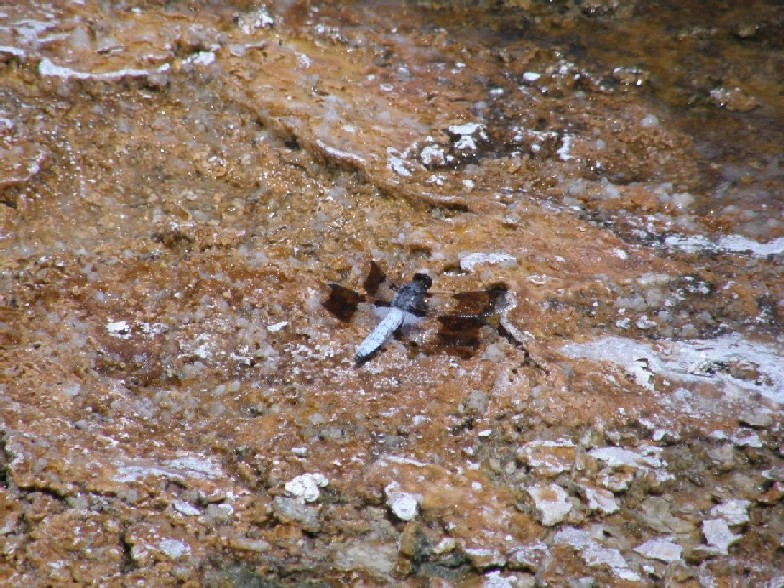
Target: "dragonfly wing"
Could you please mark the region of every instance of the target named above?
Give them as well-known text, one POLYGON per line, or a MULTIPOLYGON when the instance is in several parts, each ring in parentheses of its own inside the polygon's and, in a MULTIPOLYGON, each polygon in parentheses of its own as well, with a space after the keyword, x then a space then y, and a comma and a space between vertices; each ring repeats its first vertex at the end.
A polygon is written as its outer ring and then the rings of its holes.
POLYGON ((334 283, 328 284, 330 291, 328 299, 323 304, 324 308, 341 321, 346 322, 350 321, 357 310, 359 303, 365 299, 360 294, 350 289, 334 283))

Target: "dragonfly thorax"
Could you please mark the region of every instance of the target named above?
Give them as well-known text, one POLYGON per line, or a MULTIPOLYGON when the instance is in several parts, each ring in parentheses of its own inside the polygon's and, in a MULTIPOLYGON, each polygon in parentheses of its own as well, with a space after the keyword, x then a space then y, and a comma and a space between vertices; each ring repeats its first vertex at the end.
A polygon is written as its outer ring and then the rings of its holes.
POLYGON ((396 293, 392 302, 392 306, 411 313, 418 313, 422 311, 424 306, 424 301, 428 290, 432 284, 432 280, 427 274, 421 273, 417 273, 411 281, 403 285, 396 293))

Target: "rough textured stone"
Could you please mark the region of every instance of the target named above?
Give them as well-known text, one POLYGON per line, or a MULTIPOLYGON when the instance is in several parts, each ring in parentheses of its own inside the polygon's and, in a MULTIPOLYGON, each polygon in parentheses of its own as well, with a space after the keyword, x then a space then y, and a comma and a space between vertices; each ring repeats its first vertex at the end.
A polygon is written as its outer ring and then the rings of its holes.
POLYGON ((652 539, 635 547, 635 551, 644 557, 651 559, 655 559, 666 562, 676 561, 681 559, 682 548, 678 544, 666 539, 652 539))
POLYGON ((294 523, 300 525, 305 530, 311 532, 317 532, 320 528, 320 524, 318 516, 318 508, 304 505, 296 499, 280 497, 274 499, 273 504, 273 509, 276 516, 282 523, 294 523))
POLYGON ((552 526, 561 522, 572 509, 572 505, 569 501, 567 492, 554 483, 547 486, 528 487, 527 491, 533 501, 539 517, 543 525, 548 526, 552 526))
POLYGON ((784 455, 781 431, 784 217, 779 2, 410 2, 406 3, 220 2, 87 2, 5 2, 0 13, 0 449, 0 584, 12 586, 109 585, 239 585, 309 583, 382 585, 449 581, 469 585, 610 585, 635 581, 718 584, 741 568, 748 585, 771 585, 780 574, 776 550, 757 549, 779 536, 784 455), (379 322, 370 301, 389 301, 398 286, 421 270, 433 279, 425 319, 395 332, 369 361, 356 366, 355 348, 379 322), (665 537, 684 548, 680 560, 647 559, 633 549, 665 537))
POLYGON ((714 548, 720 553, 727 554, 729 546, 733 543, 739 540, 741 536, 731 532, 727 522, 723 519, 709 519, 702 522, 702 532, 708 545, 714 548))

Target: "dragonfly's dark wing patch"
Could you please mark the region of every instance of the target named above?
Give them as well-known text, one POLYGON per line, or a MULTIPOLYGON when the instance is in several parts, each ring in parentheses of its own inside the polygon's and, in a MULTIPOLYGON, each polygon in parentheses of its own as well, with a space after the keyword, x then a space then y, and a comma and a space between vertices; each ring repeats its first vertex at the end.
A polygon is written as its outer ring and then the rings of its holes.
POLYGON ((370 266, 370 271, 363 284, 364 289, 368 296, 372 297, 376 297, 382 284, 387 281, 387 277, 379 265, 375 261, 371 261, 370 266))
POLYGON ((498 315, 507 290, 506 286, 498 284, 481 291, 460 292, 452 295, 453 303, 450 312, 438 315, 439 328, 437 336, 439 344, 448 348, 452 348, 462 355, 471 355, 480 345, 482 340, 481 333, 482 328, 486 326, 498 328, 498 315))
POLYGON ((452 295, 454 302, 453 307, 450 314, 461 315, 473 315, 487 318, 499 310, 508 289, 504 284, 494 284, 486 289, 478 291, 459 292, 452 295))
POLYGON ((350 321, 353 317, 358 308, 359 303, 364 301, 364 297, 355 291, 337 284, 329 283, 330 292, 329 296, 323 305, 326 310, 341 321, 346 322, 350 321))
POLYGON ((376 306, 390 306, 392 288, 385 273, 375 261, 371 261, 370 270, 363 283, 364 295, 353 290, 335 283, 329 283, 330 292, 326 301, 322 303, 325 309, 342 322, 349 322, 356 312, 360 303, 371 301, 376 306), (377 298, 383 296, 389 299, 377 298))
POLYGON ((477 349, 481 342, 481 328, 485 325, 485 321, 481 318, 477 316, 442 315, 438 317, 439 325, 438 336, 438 343, 443 346, 448 347, 477 349))

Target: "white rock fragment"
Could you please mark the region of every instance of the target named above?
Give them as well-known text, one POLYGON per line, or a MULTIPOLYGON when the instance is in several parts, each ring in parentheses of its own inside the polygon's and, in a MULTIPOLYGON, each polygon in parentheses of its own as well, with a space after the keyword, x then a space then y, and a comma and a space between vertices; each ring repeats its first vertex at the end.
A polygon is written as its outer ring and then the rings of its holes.
POLYGON ((623 492, 629 488, 634 478, 634 472, 626 470, 613 473, 608 473, 602 474, 596 479, 603 487, 612 492, 623 492))
MULTIPOLYGON (((25 61, 27 57, 27 53, 22 49, 20 49, 11 45, 0 45, 0 63, 4 63, 8 61, 13 58, 21 62, 25 61)), ((0 14, 0 18, 4 15, 0 14)))
POLYGON ((403 177, 408 177, 412 175, 412 172, 408 169, 406 161, 402 158, 396 155, 388 153, 387 160, 387 168, 397 174, 403 177))
POLYGON ((197 455, 183 455, 164 463, 168 466, 188 477, 196 479, 209 479, 222 478, 224 475, 219 465, 215 463, 212 459, 197 455))
POLYGON ((252 539, 245 537, 234 537, 229 541, 232 548, 244 551, 262 553, 269 552, 271 548, 270 544, 266 541, 262 539, 252 539))
POLYGON ((731 499, 713 507, 710 512, 711 516, 724 519, 728 525, 732 526, 745 524, 749 521, 749 517, 747 511, 751 503, 747 500, 737 499, 731 499))
POLYGON ((483 126, 478 123, 467 123, 460 125, 452 125, 448 127, 449 133, 455 135, 460 136, 473 135, 478 132, 480 136, 486 137, 483 126))
POLYGON ((747 410, 738 415, 738 419, 741 424, 757 429, 768 429, 774 422, 774 415, 773 411, 767 410, 760 407, 754 407, 756 408, 747 410))
POLYGON ((144 334, 150 336, 155 336, 164 333, 168 330, 168 326, 166 324, 155 322, 157 323, 137 323, 137 325, 144 334))
POLYGON ((526 488, 529 495, 533 501, 541 522, 545 526, 552 526, 561 522, 572 509, 572 505, 568 498, 568 493, 562 488, 556 484, 551 484, 547 486, 534 486, 526 488))
MULTIPOLYGON (((654 391, 654 374, 666 380, 702 385, 710 384, 730 395, 748 392, 778 403, 784 402, 784 364, 781 360, 781 353, 775 346, 746 340, 739 334, 733 333, 708 340, 664 341, 651 345, 620 337, 606 337, 585 343, 567 344, 560 349, 561 353, 569 357, 612 362, 621 366, 634 377, 638 385, 654 391), (736 364, 741 361, 756 368, 756 378, 746 378, 729 371, 725 366, 736 364)), ((759 439, 750 434, 750 442, 757 443, 759 439)))
POLYGON ((596 567, 607 566, 619 579, 631 582, 636 582, 640 581, 640 576, 629 568, 628 564, 618 550, 591 545, 581 552, 584 560, 589 567, 596 567))
POLYGON ((629 568, 628 564, 618 550, 602 547, 598 541, 604 537, 604 528, 600 525, 595 525, 587 530, 567 526, 557 532, 554 538, 555 543, 569 545, 579 552, 588 566, 593 567, 607 566, 619 578, 628 581, 640 581, 639 575, 629 568))
POLYGON ((463 151, 476 151, 477 147, 476 141, 469 135, 464 135, 459 138, 454 144, 455 149, 463 151))
POLYGON ((521 586, 518 578, 512 575, 506 576, 502 576, 500 571, 496 570, 488 573, 483 577, 482 584, 482 588, 516 588, 521 586))
POLYGON ((590 545, 595 544, 596 540, 601 538, 603 534, 603 527, 599 525, 595 525, 587 530, 577 528, 570 526, 565 526, 556 533, 553 541, 558 544, 564 544, 569 545, 575 549, 580 550, 585 548, 590 545))
POLYGON ((525 82, 529 82, 529 83, 538 81, 541 77, 541 74, 534 72, 524 72, 522 77, 525 82))
POLYGON ((252 34, 255 30, 265 28, 270 28, 275 25, 275 21, 268 11, 266 7, 263 6, 255 11, 239 15, 237 23, 241 32, 247 35, 252 34))
POLYGON ((477 140, 487 141, 488 137, 482 124, 474 123, 466 123, 461 125, 452 125, 447 128, 451 135, 459 137, 454 141, 454 148, 459 151, 477 151, 477 140))
POLYGON ((784 466, 776 466, 772 468, 762 471, 762 474, 766 479, 775 481, 784 482, 784 466))
POLYGON ((445 165, 446 161, 446 157, 443 149, 437 145, 426 145, 420 153, 420 160, 424 166, 439 165, 445 165))
POLYGON ((185 456, 160 463, 147 459, 131 460, 127 459, 117 460, 114 464, 116 472, 112 479, 117 482, 132 482, 151 476, 177 480, 192 479, 213 479, 223 477, 223 473, 219 465, 213 463, 208 459, 195 456, 185 456))
POLYGON ((635 324, 636 324, 637 328, 642 330, 656 327, 657 323, 649 319, 647 315, 643 315, 638 318, 635 324))
POLYGON ((393 482, 385 487, 385 492, 387 499, 387 505, 395 516, 399 519, 405 521, 411 521, 417 516, 419 499, 417 494, 400 491, 398 482, 393 482))
POLYGON ((492 567, 502 567, 506 564, 506 560, 499 550, 487 548, 466 548, 464 552, 475 568, 482 569, 492 567))
POLYGON ((328 483, 326 477, 319 473, 308 473, 296 477, 285 484, 284 489, 287 494, 302 503, 309 503, 314 502, 319 499, 320 492, 319 488, 327 487, 328 483))
POLYGON ((234 508, 229 504, 222 503, 220 504, 211 504, 207 506, 205 517, 208 521, 214 524, 224 524, 229 521, 234 513, 234 508))
POLYGON ((40 62, 38 68, 39 75, 46 77, 54 77, 62 79, 69 79, 103 81, 114 81, 132 77, 145 77, 168 72, 171 68, 170 64, 164 64, 157 68, 149 69, 141 69, 127 68, 119 70, 98 73, 86 72, 82 72, 69 68, 54 64, 50 59, 45 57, 40 62))
POLYGON ((542 285, 546 284, 552 280, 549 276, 540 274, 531 274, 525 279, 529 282, 536 285, 542 285))
POLYGON ((726 251, 739 253, 750 252, 754 255, 758 256, 781 255, 784 251, 784 237, 773 239, 765 243, 758 242, 739 235, 728 235, 720 238, 717 243, 718 248, 726 251))
POLYGON ((534 469, 537 474, 550 477, 555 476, 565 471, 570 470, 574 462, 576 451, 575 445, 571 441, 565 440, 552 441, 548 440, 535 440, 521 446, 517 451, 517 457, 530 468, 534 469))
POLYGON ((592 449, 589 453, 589 455, 600 461, 604 462, 609 468, 629 467, 637 469, 659 468, 666 465, 659 456, 662 450, 661 448, 649 446, 640 448, 638 451, 629 450, 620 447, 609 446, 592 449))
POLYGON ((403 465, 409 465, 422 468, 428 467, 428 464, 418 460, 411 458, 402 456, 390 455, 386 455, 381 457, 378 462, 379 466, 384 466, 388 463, 393 463, 403 465))
POLYGON ((769 255, 777 255, 784 252, 784 236, 763 243, 738 235, 729 235, 722 237, 715 242, 706 237, 698 235, 687 236, 674 234, 665 237, 664 245, 681 249, 687 252, 697 252, 702 250, 711 251, 722 251, 734 253, 748 253, 752 255, 761 257, 769 255))
POLYGON ((685 251, 691 253, 703 250, 715 250, 716 248, 715 244, 706 237, 698 235, 687 236, 679 235, 667 235, 664 240, 664 245, 670 247, 674 247, 685 251))
POLYGON ((666 273, 648 272, 641 275, 636 279, 637 283, 643 286, 665 285, 671 282, 675 277, 666 273))
POLYGON ((201 515, 201 511, 193 506, 189 503, 185 501, 181 500, 176 500, 173 502, 173 506, 176 511, 186 516, 197 516, 201 515))
POLYGON ((564 346, 561 350, 565 355, 575 358, 582 358, 597 361, 610 361, 624 366, 625 370, 633 377, 637 385, 651 391, 655 390, 652 380, 654 372, 659 371, 661 363, 648 346, 629 339, 618 337, 607 337, 588 344, 572 344, 564 346))
POLYGON ((192 343, 188 342, 183 342, 183 349, 188 350, 201 359, 207 359, 211 357, 213 353, 215 345, 212 336, 206 333, 203 333, 196 336, 195 340, 192 343))
POLYGON ((355 153, 343 150, 326 143, 320 139, 315 141, 317 148, 330 157, 335 160, 361 166, 365 164, 365 159, 355 153))
POLYGON ((669 431, 664 429, 655 429, 651 437, 653 441, 658 442, 662 441, 665 437, 669 436, 671 438, 676 438, 678 436, 669 431))
POLYGON ((438 544, 435 545, 432 550, 434 554, 439 555, 453 551, 456 548, 457 544, 454 538, 450 537, 445 537, 440 540, 438 544))
POLYGON ((335 545, 334 558, 335 565, 338 570, 356 572, 357 570, 369 573, 376 577, 387 577, 393 572, 398 554, 398 548, 395 544, 375 544, 364 541, 356 541, 335 545))
POLYGON ((190 554, 191 550, 189 545, 183 541, 172 539, 162 539, 159 544, 160 551, 168 557, 175 560, 190 554))
POLYGON ((78 382, 74 382, 66 385, 62 389, 62 393, 69 398, 73 398, 79 395, 81 391, 81 386, 78 382))
POLYGON ((507 556, 507 567, 514 569, 526 569, 532 571, 537 571, 541 566, 544 561, 549 555, 549 550, 546 544, 540 540, 533 541, 533 543, 522 545, 511 550, 507 556))
POLYGON ((587 487, 585 490, 585 496, 588 501, 588 507, 592 510, 597 510, 605 514, 613 514, 619 510, 619 504, 615 499, 613 493, 608 490, 601 488, 595 488, 587 487))
POLYGON ((183 62, 183 66, 199 66, 204 67, 213 64, 216 60, 216 54, 212 51, 199 51, 186 58, 183 62))
POLYGON ((463 253, 459 254, 460 267, 462 271, 472 272, 480 265, 499 265, 508 268, 515 267, 518 263, 516 257, 504 252, 493 252, 489 253, 477 252, 472 253, 463 253))
POLYGON ((14 57, 20 60, 24 60, 26 56, 26 52, 18 47, 4 45, 0 47, 0 56, 7 55, 14 57))
POLYGON ((639 554, 649 559, 655 559, 666 562, 677 561, 681 559, 682 550, 681 546, 668 539, 652 539, 641 544, 634 549, 639 554))
MULTIPOLYGON (((25 44, 37 43, 37 39, 42 33, 55 26, 57 20, 53 19, 45 21, 29 19, 24 19, 16 21, 12 29, 15 34, 25 41, 25 44)), ((0 17, 8 17, 6 11, 0 11, 0 17)))
POLYGON ((618 447, 608 446, 591 450, 588 455, 604 463, 611 472, 605 471, 598 479, 604 487, 615 492, 625 490, 633 478, 635 470, 646 472, 651 471, 657 481, 662 482, 673 479, 672 475, 667 472, 665 468, 667 464, 658 456, 663 449, 653 446, 643 446, 635 450, 631 450, 618 447))
POLYGON ((763 445, 757 433, 747 429, 740 429, 732 433, 731 440, 737 446, 744 447, 761 448, 763 445))
POLYGON ((563 161, 568 161, 574 159, 574 156, 570 152, 573 140, 573 137, 569 135, 564 135, 562 138, 562 143, 557 152, 559 158, 563 161))
POLYGON ((728 554, 728 547, 733 543, 740 539, 742 535, 737 535, 731 532, 727 523, 724 519, 709 519, 702 522, 702 532, 708 545, 714 548, 720 553, 725 555, 728 554))
POLYGON ((113 321, 109 320, 107 323, 106 329, 110 336, 122 339, 129 339, 131 335, 131 329, 129 325, 126 321, 113 321))

